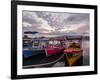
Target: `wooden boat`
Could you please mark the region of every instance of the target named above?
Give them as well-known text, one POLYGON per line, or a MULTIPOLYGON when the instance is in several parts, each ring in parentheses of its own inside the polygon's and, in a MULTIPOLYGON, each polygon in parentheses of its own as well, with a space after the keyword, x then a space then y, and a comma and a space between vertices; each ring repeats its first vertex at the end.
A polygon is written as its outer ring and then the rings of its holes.
POLYGON ((71 37, 67 37, 67 47, 65 48, 64 53, 68 62, 68 65, 71 66, 78 65, 82 65, 82 54, 83 50, 81 46, 82 37, 76 36, 73 37, 72 35, 71 37), (80 60, 80 64, 79 62, 80 60))

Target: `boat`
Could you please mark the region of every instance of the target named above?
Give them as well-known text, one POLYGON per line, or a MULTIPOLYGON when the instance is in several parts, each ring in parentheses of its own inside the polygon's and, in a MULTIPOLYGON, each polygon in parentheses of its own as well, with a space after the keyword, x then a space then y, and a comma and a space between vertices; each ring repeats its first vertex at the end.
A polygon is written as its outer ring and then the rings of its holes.
POLYGON ((83 51, 82 47, 81 43, 82 45, 82 37, 80 36, 71 36, 67 37, 67 46, 64 50, 63 53, 64 51, 65 57, 66 58, 68 62, 67 62, 69 66, 80 65, 82 65, 83 62, 82 59, 83 54, 82 56, 83 51))
POLYGON ((46 55, 47 57, 53 55, 63 52, 64 48, 62 42, 62 40, 54 39, 48 41, 48 45, 45 49, 46 55))
POLYGON ((28 58, 39 55, 43 55, 41 54, 45 55, 45 52, 44 48, 46 47, 46 42, 49 40, 45 38, 39 38, 35 36, 39 33, 38 32, 32 31, 26 31, 24 32, 23 41, 23 58, 27 59, 28 58))
POLYGON ((28 41, 25 43, 25 41, 24 42, 24 44, 28 44, 27 45, 27 47, 23 47, 23 54, 24 58, 28 58, 39 55, 45 55, 45 50, 44 49, 46 46, 46 42, 47 44, 48 39, 43 38, 41 39, 37 38, 39 39, 31 39, 31 44, 29 43, 30 41, 29 39, 25 40, 28 41))

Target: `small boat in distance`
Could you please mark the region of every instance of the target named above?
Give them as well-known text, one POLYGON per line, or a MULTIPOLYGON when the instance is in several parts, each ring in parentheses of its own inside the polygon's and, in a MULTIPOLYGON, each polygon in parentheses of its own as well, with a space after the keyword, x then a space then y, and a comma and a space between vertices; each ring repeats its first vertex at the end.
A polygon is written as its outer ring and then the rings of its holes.
POLYGON ((46 48, 45 49, 46 55, 47 57, 52 55, 57 54, 63 52, 64 49, 62 40, 56 39, 52 39, 48 41, 48 44, 46 48))

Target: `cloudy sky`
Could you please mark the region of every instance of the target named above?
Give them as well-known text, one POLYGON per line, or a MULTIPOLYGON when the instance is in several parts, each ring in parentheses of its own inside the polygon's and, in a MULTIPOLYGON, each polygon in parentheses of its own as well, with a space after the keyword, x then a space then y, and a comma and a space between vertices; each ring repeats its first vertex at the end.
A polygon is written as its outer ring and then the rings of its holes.
POLYGON ((23 15, 22 17, 23 23, 22 21, 23 27, 23 32, 26 31, 36 31, 40 33, 47 33, 45 34, 49 33, 47 34, 54 33, 89 33, 90 22, 89 18, 89 14, 85 13, 69 13, 65 12, 67 13, 59 12, 48 12, 42 11, 44 12, 38 11, 39 12, 35 11, 23 11, 23 15))

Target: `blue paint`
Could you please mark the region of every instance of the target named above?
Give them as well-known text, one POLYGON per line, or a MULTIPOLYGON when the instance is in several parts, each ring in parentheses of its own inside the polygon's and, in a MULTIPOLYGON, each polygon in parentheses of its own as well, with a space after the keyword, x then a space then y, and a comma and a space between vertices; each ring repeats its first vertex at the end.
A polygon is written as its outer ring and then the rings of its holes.
POLYGON ((24 58, 27 58, 33 56, 33 51, 29 50, 23 50, 23 54, 24 58))

